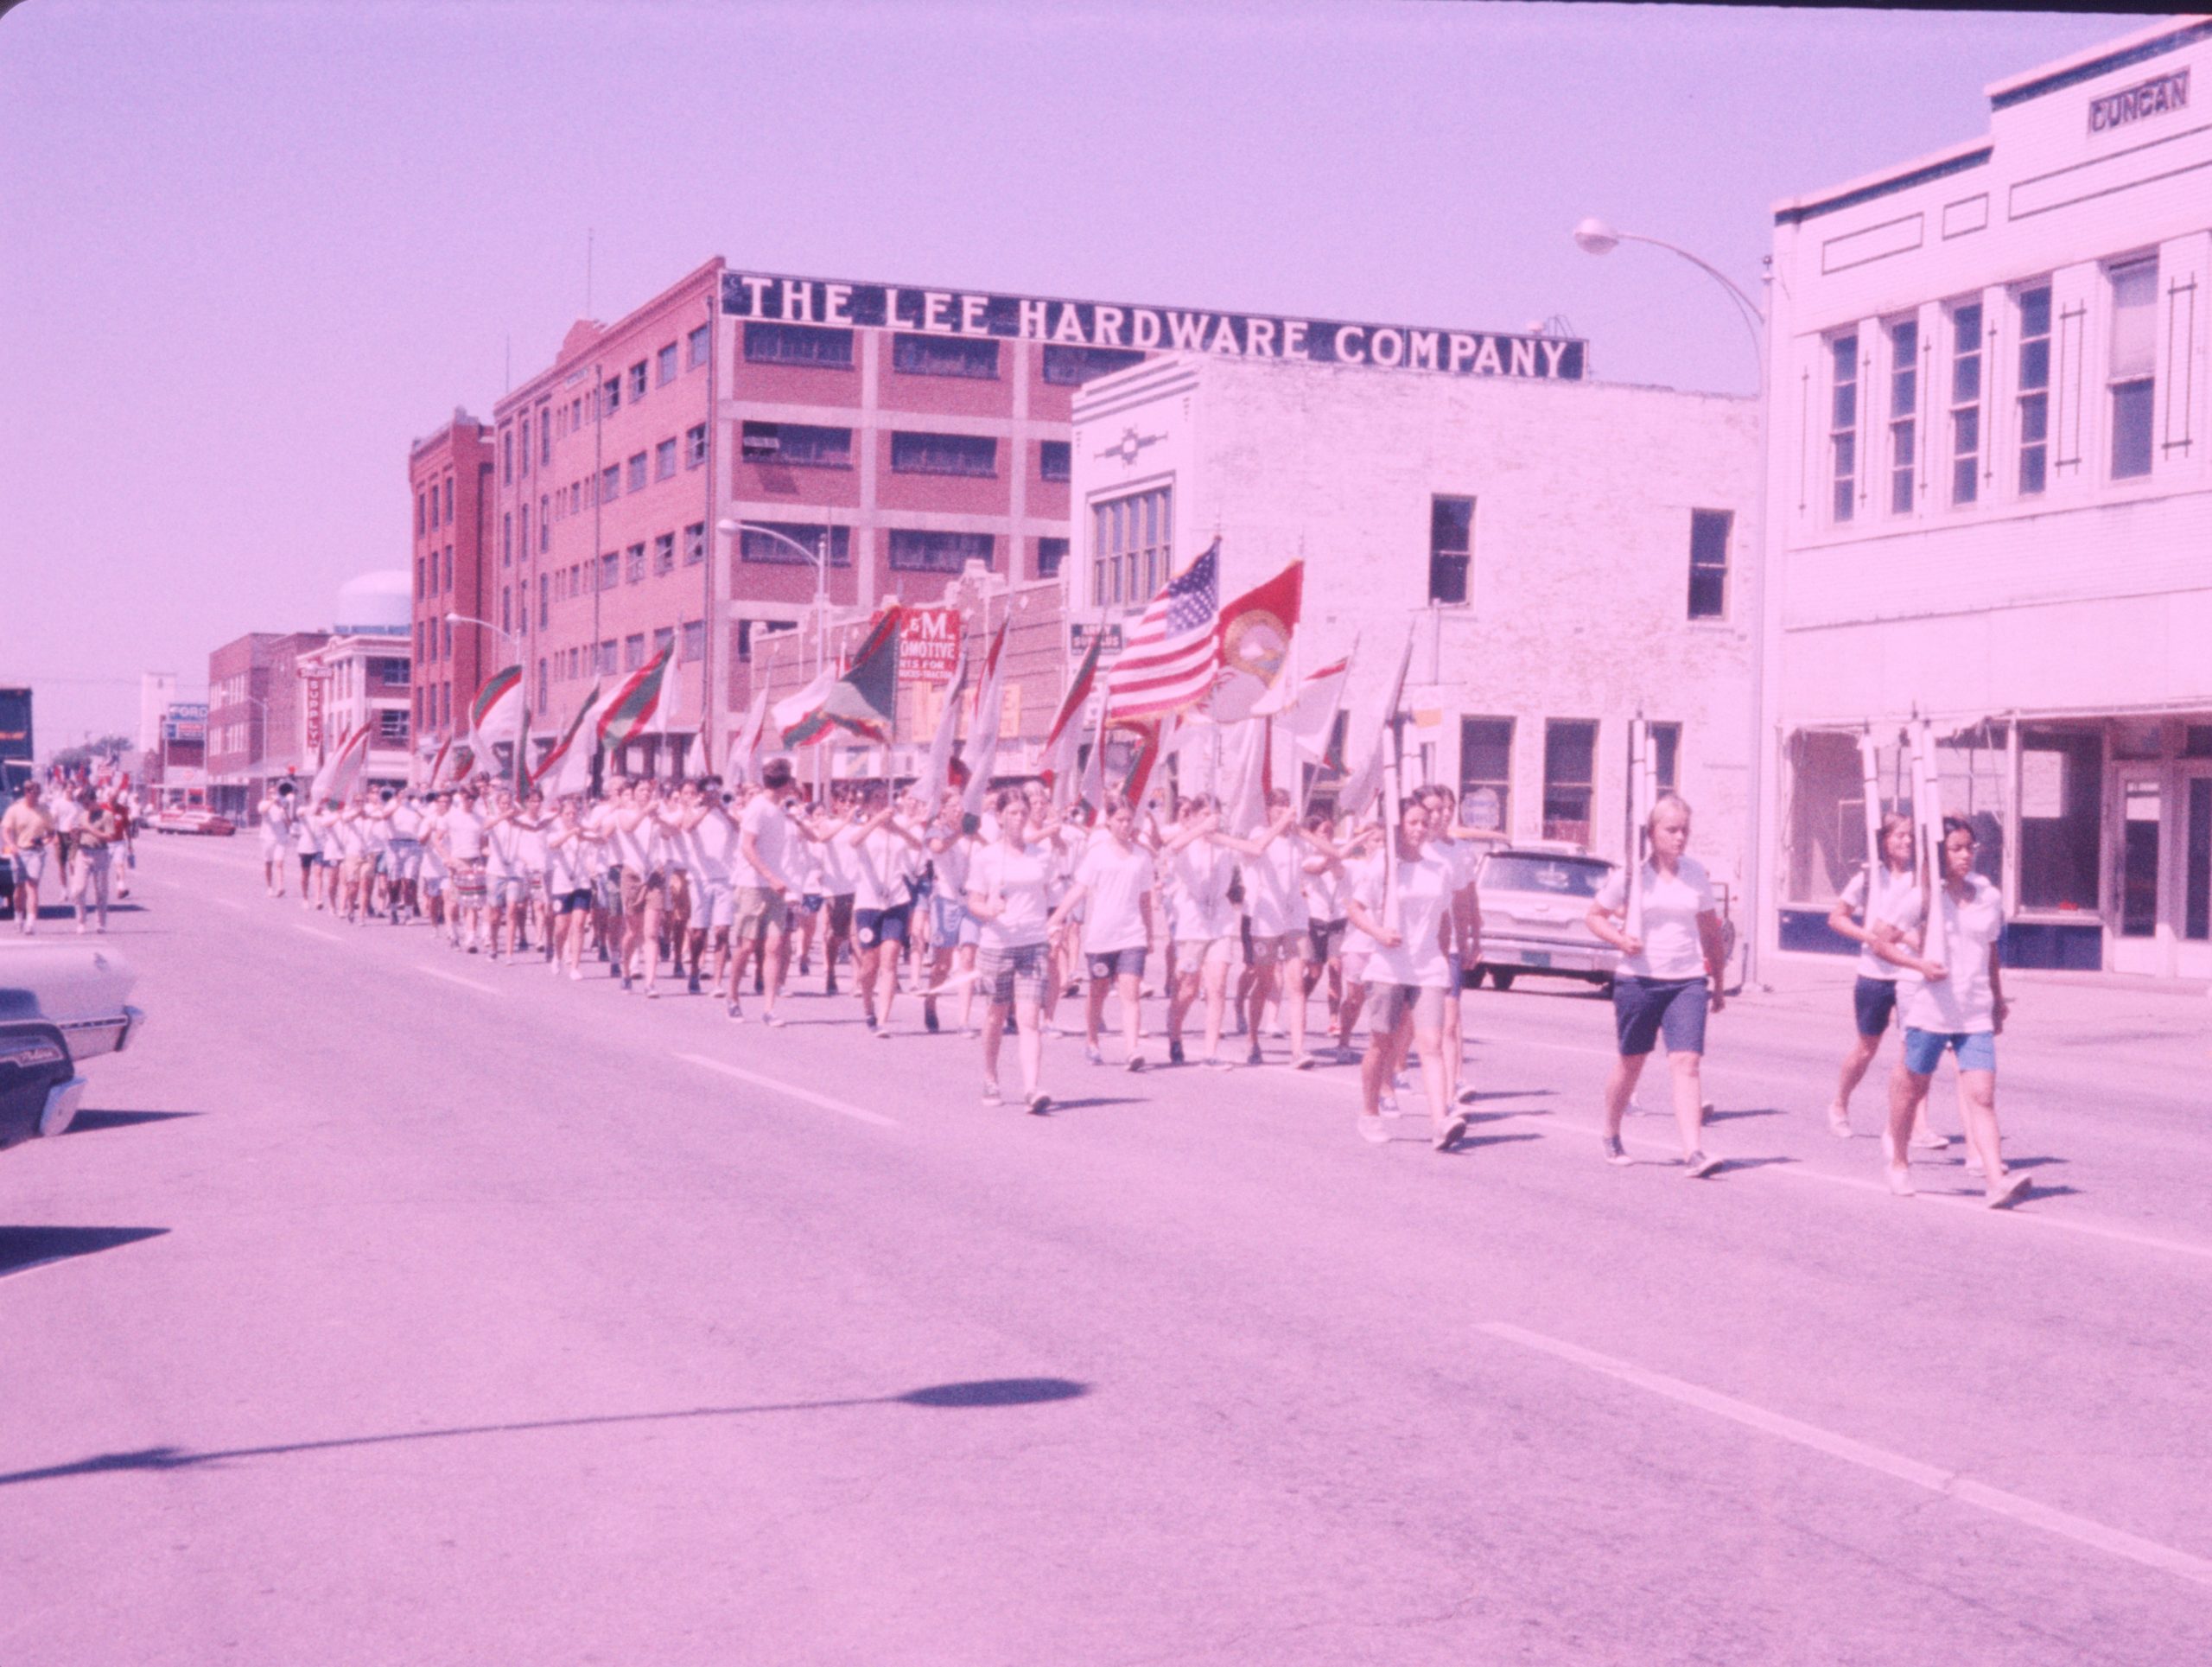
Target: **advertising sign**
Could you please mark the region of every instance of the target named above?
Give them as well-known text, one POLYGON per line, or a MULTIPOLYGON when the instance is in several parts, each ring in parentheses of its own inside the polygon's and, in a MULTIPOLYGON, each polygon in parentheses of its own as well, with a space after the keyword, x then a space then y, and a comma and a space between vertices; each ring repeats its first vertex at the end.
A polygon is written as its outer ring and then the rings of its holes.
POLYGON ((198 742, 205 740, 208 707, 205 703, 173 703, 168 706, 163 722, 163 735, 166 741, 173 742, 198 742))
POLYGON ((939 684, 949 682, 956 669, 963 637, 959 609, 950 606, 931 608, 914 608, 905 609, 900 631, 899 666, 901 681, 939 684))
POLYGON ((324 679, 318 677, 304 681, 305 748, 309 756, 319 754, 323 744, 324 679))

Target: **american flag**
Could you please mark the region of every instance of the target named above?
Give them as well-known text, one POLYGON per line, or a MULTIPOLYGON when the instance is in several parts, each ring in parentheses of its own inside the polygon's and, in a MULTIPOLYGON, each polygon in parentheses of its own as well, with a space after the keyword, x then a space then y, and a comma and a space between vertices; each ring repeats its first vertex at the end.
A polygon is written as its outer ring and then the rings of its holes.
POLYGON ((1109 722, 1144 718, 1173 712, 1205 696, 1220 671, 1218 539, 1181 575, 1173 580, 1154 597, 1131 634, 1128 646, 1109 676, 1106 715, 1109 722))

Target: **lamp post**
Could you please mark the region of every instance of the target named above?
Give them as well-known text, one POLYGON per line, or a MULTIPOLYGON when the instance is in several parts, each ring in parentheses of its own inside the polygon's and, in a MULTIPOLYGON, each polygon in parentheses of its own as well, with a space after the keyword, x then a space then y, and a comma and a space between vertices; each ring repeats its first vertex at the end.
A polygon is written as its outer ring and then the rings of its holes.
POLYGON ((1619 230, 1599 218, 1581 220, 1572 233, 1578 246, 1592 256, 1607 254, 1624 243, 1639 243, 1662 249, 1690 263, 1719 283, 1734 304, 1751 339, 1758 375, 1758 483, 1752 507, 1754 567, 1749 613, 1752 642, 1751 700, 1751 743, 1747 771, 1748 832, 1744 857, 1745 888, 1749 904, 1749 928, 1745 936, 1743 983, 1747 988, 1756 983, 1762 936, 1763 903, 1763 841, 1765 722, 1764 698, 1767 646, 1765 624, 1767 566, 1768 432, 1771 397, 1765 312, 1737 283, 1698 255, 1660 239, 1619 230))
POLYGON ((529 684, 527 662, 517 636, 484 619, 448 611, 444 617, 448 623, 474 625, 500 637, 514 653, 522 686, 522 722, 515 749, 516 789, 520 792, 527 769, 524 754, 528 738, 530 720, 529 684))
MULTIPOLYGON (((725 519, 717 521, 716 531, 735 539, 749 531, 773 540, 798 552, 814 567, 816 585, 813 606, 816 618, 817 676, 828 663, 827 627, 830 601, 827 587, 827 575, 830 558, 830 529, 826 525, 820 531, 813 549, 767 525, 748 520, 725 519)), ((817 769, 817 797, 823 785, 817 769)))

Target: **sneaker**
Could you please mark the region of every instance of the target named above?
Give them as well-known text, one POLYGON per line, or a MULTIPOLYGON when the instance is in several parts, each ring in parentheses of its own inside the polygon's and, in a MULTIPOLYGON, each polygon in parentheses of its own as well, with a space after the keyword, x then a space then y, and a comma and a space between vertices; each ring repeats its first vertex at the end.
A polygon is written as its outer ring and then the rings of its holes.
POLYGON ((690 975, 687 983, 687 994, 696 996, 702 993, 702 984, 699 974, 695 971, 690 975))
POLYGON ((1387 1117, 1396 1117, 1400 1111, 1395 1093, 1386 1091, 1378 1095, 1377 1101, 1381 1114, 1387 1117))
POLYGON ((735 1000, 728 1000, 726 1003, 726 1016, 732 1021, 742 1021, 743 1013, 741 1003, 735 1000))
POLYGON ((1096 1046, 1086 1045, 1084 1050, 1084 1059, 1087 1064, 1096 1066, 1103 1065, 1104 1061, 1102 1050, 1096 1046))
POLYGON ((1616 1167, 1628 1167, 1636 1161, 1625 1150, 1622 1140, 1617 1136, 1601 1136, 1604 1157, 1608 1163, 1616 1167))
POLYGON ((872 1033, 876 1040, 893 1040, 893 1032, 887 1024, 879 1024, 874 1028, 872 1033))
POLYGON ((1433 1136, 1432 1142, 1433 1149, 1440 1154, 1451 1152, 1459 1145, 1467 1131, 1468 1119, 1463 1116, 1455 1116, 1450 1119, 1443 1128, 1433 1136))
POLYGON ((1473 1087, 1461 1088, 1456 1098, 1457 1103, 1462 1106, 1477 1104, 1480 1098, 1480 1091, 1473 1087))
POLYGON ((1848 1139, 1852 1137, 1852 1130, 1847 1109, 1840 1104, 1832 1104, 1827 1111, 1827 1125, 1829 1132, 1837 1138, 1848 1139))
POLYGON ((766 1028, 784 1028, 787 1021, 780 1015, 772 1011, 764 1014, 761 1021, 766 1028))
POLYGON ((1357 1118, 1358 1131, 1363 1139, 1371 1144, 1388 1143, 1392 1136, 1383 1126, 1382 1117, 1363 1114, 1357 1118))
POLYGON ((1947 1150, 1950 1143, 1949 1137, 1930 1129, 1922 1132, 1916 1132, 1911 1136, 1909 1143, 1912 1148, 1930 1151, 1947 1150))
POLYGON ((1348 1044, 1338 1044, 1334 1050, 1334 1062, 1339 1065, 1354 1065, 1360 1061, 1361 1053, 1348 1044))
POLYGON ((981 1103, 986 1106, 997 1106, 1003 1104, 1003 1098, 998 1084, 993 1080, 986 1079, 982 1088, 981 1103))
POLYGON ((644 994, 647 999, 657 999, 660 993, 656 984, 648 983, 645 988, 644 994))
POLYGON ((1289 1062, 1292 1069, 1302 1072, 1313 1070, 1316 1063, 1314 1057, 1309 1053, 1301 1053, 1294 1056, 1289 1062))
POLYGON ((1180 1066, 1185 1063, 1185 1057, 1183 1044, 1179 1040, 1171 1040, 1168 1046, 1168 1059, 1172 1065, 1180 1066))
POLYGON ((2007 1174, 1986 1192, 1984 1201, 1986 1207, 1993 1209, 2008 1208, 2026 1196, 2031 1187, 2031 1178, 2025 1172, 2013 1171, 2007 1174))
POLYGON ((838 988, 834 974, 830 974, 825 977, 823 993, 825 996, 836 996, 838 993, 838 988))
POLYGON ((1255 1040, 1249 1051, 1244 1063, 1249 1066, 1257 1066, 1263 1063, 1262 1050, 1255 1040))
POLYGON ((1909 1199, 1916 1194, 1916 1189, 1908 1168, 1899 1164, 1892 1164, 1885 1167, 1885 1177, 1889 1188, 1895 1196, 1909 1199))
POLYGON ((633 982, 632 977, 626 973, 620 974, 620 986, 623 993, 632 993, 633 989, 633 982))
POLYGON ((568 970, 568 977, 574 982, 582 982, 583 976, 581 967, 572 967, 568 970))
POLYGON ((934 1002, 925 1002, 924 1012, 924 1023, 926 1033, 934 1034, 938 1033, 940 1028, 939 1017, 934 1002))
POLYGON ((1146 1068, 1147 1061, 1142 1054, 1133 1054, 1127 1060, 1125 1069, 1132 1073, 1141 1072, 1146 1068))
POLYGON ((1230 1068, 1230 1062, 1217 1054, 1210 1054, 1200 1062, 1203 1066, 1216 1070, 1230 1068))
POLYGON ((1046 1113, 1051 1104, 1051 1098, 1041 1091, 1032 1093, 1028 1098, 1027 1110, 1031 1116, 1041 1116, 1046 1113))
POLYGON ((1684 1161, 1685 1177, 1693 1179, 1704 1178, 1714 1173, 1722 1167, 1722 1160, 1707 1154, 1700 1150, 1691 1152, 1684 1161))

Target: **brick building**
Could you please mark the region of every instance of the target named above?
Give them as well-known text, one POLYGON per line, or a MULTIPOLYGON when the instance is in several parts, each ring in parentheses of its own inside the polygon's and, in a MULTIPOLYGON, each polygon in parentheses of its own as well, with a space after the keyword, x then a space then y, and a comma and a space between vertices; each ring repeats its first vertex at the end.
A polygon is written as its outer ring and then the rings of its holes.
POLYGON ((412 605, 408 618, 414 672, 411 730, 419 736, 449 734, 457 712, 463 715, 487 671, 508 662, 481 627, 453 624, 450 613, 484 619, 493 576, 485 559, 493 449, 487 428, 457 407, 449 423, 410 448, 409 485, 413 534, 410 560, 412 605))
POLYGON ((210 806, 238 821, 251 819, 270 781, 290 773, 307 773, 313 769, 314 754, 303 739, 311 694, 296 672, 301 658, 327 641, 327 633, 248 633, 209 654, 207 761, 210 806))

